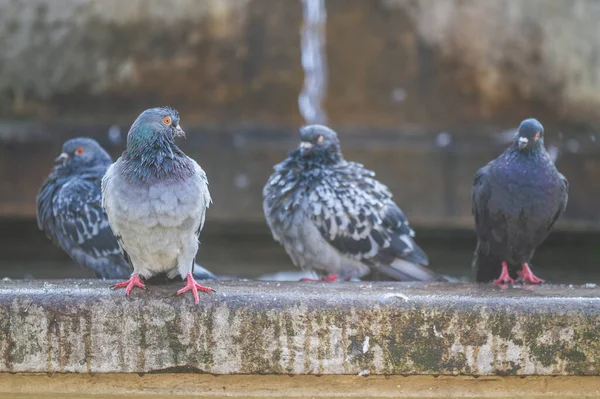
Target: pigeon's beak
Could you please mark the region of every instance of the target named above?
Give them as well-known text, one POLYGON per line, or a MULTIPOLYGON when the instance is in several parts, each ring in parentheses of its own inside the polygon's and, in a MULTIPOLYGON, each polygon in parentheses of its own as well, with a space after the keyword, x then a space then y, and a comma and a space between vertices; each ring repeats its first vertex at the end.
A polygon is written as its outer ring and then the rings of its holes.
POLYGON ((177 137, 181 137, 186 138, 185 133, 182 128, 181 128, 179 124, 178 124, 175 129, 175 133, 174 136, 177 137))
POLYGON ((56 158, 55 157, 54 163, 56 164, 60 164, 64 165, 66 161, 69 157, 68 154, 63 152, 56 158))
POLYGON ((313 144, 309 142, 302 141, 301 143, 300 141, 300 146, 299 146, 301 154, 304 155, 310 153, 313 146, 313 144))
POLYGON ((526 148, 528 145, 529 140, 525 137, 520 137, 518 141, 518 147, 517 147, 519 151, 520 151, 526 148))

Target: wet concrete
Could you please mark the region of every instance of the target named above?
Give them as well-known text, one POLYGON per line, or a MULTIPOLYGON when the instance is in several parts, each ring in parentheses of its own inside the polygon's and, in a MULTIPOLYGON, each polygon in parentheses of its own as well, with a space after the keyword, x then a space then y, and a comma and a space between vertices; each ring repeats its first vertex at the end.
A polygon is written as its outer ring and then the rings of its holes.
POLYGON ((4 281, 0 285, 0 372, 155 373, 267 374, 436 375, 600 375, 600 289, 587 286, 575 287, 554 286, 509 288, 505 290, 487 285, 461 284, 359 283, 334 284, 313 283, 220 282, 212 285, 218 293, 202 295, 200 305, 194 307, 191 296, 173 297, 179 285, 148 286, 146 291, 135 291, 128 300, 122 291, 109 291, 110 281, 76 280, 47 282, 4 281))

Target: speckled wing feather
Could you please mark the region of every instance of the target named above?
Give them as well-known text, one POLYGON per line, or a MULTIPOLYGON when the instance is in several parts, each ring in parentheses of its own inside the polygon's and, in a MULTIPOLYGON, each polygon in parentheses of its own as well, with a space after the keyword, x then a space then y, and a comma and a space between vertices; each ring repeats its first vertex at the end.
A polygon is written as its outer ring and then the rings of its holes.
POLYGON ((98 180, 101 178, 93 173, 85 174, 69 179, 53 190, 49 190, 46 184, 42 187, 38 201, 38 223, 52 241, 61 247, 77 262, 94 270, 98 276, 105 278, 120 278, 129 274, 129 267, 122 257, 116 239, 111 230, 106 216, 101 206, 101 194, 98 180))
MULTIPOLYGON (((55 234, 56 228, 56 222, 53 216, 53 198, 56 192, 64 182, 54 174, 51 174, 43 183, 36 198, 38 228, 46 233, 46 235, 55 245, 60 246, 55 234)), ((67 180, 63 178, 62 180, 67 180)))
POLYGON ((84 251, 100 257, 120 254, 120 250, 117 244, 101 205, 101 194, 98 186, 86 179, 78 179, 66 184, 54 199, 54 216, 61 221, 63 233, 84 251))
POLYGON ((372 265, 389 265, 397 258, 427 266, 428 260, 425 254, 412 239, 414 232, 410 227, 404 214, 392 200, 392 195, 388 188, 376 180, 374 172, 363 168, 361 164, 350 162, 343 162, 331 169, 329 178, 324 179, 311 192, 308 204, 313 221, 324 238, 334 247, 347 256, 372 265))

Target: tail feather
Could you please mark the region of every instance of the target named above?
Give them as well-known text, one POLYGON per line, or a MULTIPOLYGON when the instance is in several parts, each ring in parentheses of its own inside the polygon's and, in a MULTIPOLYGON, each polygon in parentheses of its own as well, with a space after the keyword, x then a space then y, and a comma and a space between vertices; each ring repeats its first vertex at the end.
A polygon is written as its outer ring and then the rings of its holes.
POLYGON ((499 277, 502 269, 502 260, 494 257, 489 250, 488 244, 479 240, 475 250, 472 266, 475 276, 475 282, 490 282, 499 277))
POLYGON ((424 266, 401 259, 396 259, 389 265, 375 265, 376 269, 386 275, 396 280, 403 281, 421 281, 425 282, 438 281, 448 281, 445 277, 424 266))
POLYGON ((429 266, 429 261, 428 257, 424 251, 413 241, 414 246, 413 251, 409 254, 403 256, 403 259, 412 263, 424 266, 429 266))
POLYGON ((213 274, 212 272, 207 269, 196 263, 194 263, 193 272, 193 274, 196 279, 205 280, 218 280, 218 277, 213 274))

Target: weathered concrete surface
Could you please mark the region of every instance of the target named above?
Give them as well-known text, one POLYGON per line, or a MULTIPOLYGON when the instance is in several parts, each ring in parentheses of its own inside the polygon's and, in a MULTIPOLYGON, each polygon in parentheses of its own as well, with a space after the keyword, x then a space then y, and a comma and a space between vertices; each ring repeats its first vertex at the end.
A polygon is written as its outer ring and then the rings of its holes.
POLYGON ((300 376, 266 375, 231 375, 223 376, 162 373, 149 375, 125 374, 33 374, 16 374, 0 373, 0 394, 32 399, 74 399, 151 397, 157 399, 210 397, 214 399, 224 399, 233 397, 250 398, 359 398, 430 398, 453 399, 463 398, 530 399, 569 399, 596 398, 600 396, 600 377, 587 377, 533 376, 529 377, 499 376, 478 377, 458 376, 374 376, 365 377, 351 376, 320 376, 306 375, 300 376))
POLYGON ((90 281, 52 282, 1 282, 0 287, 0 371, 13 372, 143 373, 148 372, 199 372, 217 374, 364 374, 497 375, 600 375, 600 288, 535 287, 503 289, 478 285, 361 283, 335 284, 224 282, 212 284, 218 293, 202 296, 200 306, 194 306, 190 297, 173 297, 177 285, 149 286, 147 291, 135 291, 128 300, 121 291, 109 291, 109 282, 90 281))

